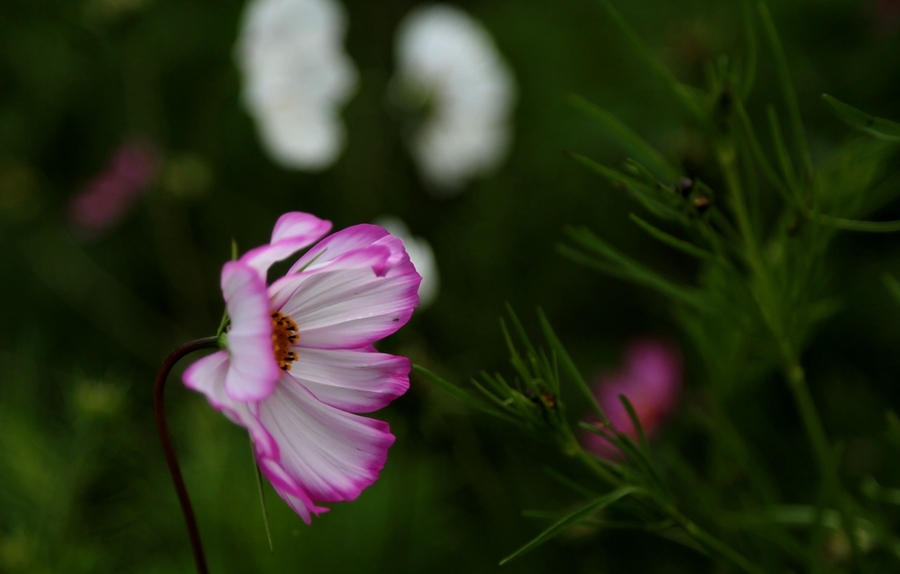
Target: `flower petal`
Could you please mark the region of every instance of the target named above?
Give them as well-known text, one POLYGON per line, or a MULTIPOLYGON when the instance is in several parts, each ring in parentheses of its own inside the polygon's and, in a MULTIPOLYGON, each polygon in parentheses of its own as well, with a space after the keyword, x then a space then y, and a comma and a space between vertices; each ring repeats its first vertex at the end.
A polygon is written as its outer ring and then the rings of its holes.
POLYGON ((254 269, 239 261, 231 261, 223 266, 221 284, 231 325, 228 335, 229 366, 225 381, 225 388, 229 397, 238 401, 255 401, 266 397, 272 392, 281 372, 276 362, 272 344, 272 328, 268 296, 265 284, 254 269))
POLYGON ((349 412, 370 412, 383 407, 404 393, 409 387, 410 362, 408 358, 379 353, 372 348, 345 350, 318 349, 294 347, 299 357, 288 374, 309 390, 318 399, 328 405, 349 412))
POLYGON ((219 351, 195 362, 184 372, 183 381, 186 386, 204 394, 213 408, 222 412, 232 421, 248 429, 254 444, 254 449, 258 456, 275 458, 279 456, 277 444, 263 427, 256 416, 257 404, 234 401, 225 391, 225 381, 229 366, 228 353, 224 351, 219 351))
POLYGON ((417 292, 421 279, 402 248, 402 242, 395 238, 402 250, 391 254, 386 245, 373 245, 365 249, 348 252, 320 267, 283 278, 270 287, 271 307, 291 317, 297 325, 300 333, 300 347, 339 349, 352 349, 368 345, 393 333, 407 322, 418 302, 417 292), (376 262, 379 252, 383 258, 381 263, 376 262))
POLYGON ((420 300, 418 308, 421 309, 428 306, 436 298, 439 286, 439 275, 434 252, 428 241, 420 237, 413 236, 404 222, 396 217, 385 216, 378 219, 376 223, 401 240, 406 251, 417 272, 423 277, 418 290, 420 300))
POLYGON ((402 241, 391 235, 384 229, 376 225, 366 224, 359 224, 336 232, 320 242, 301 257, 290 269, 288 275, 304 270, 312 270, 323 266, 329 262, 344 254, 374 245, 385 245, 391 250, 392 256, 404 251, 402 241))
POLYGON ((320 219, 311 214, 300 212, 290 212, 281 216, 276 223, 272 235, 270 244, 261 246, 249 251, 241 257, 240 261, 257 271, 265 283, 268 268, 273 264, 312 244, 331 230, 332 222, 320 219))
POLYGON ((388 449, 395 439, 386 423, 348 413, 322 403, 292 377, 283 376, 275 391, 266 399, 259 403, 259 419, 278 445, 280 456, 279 460, 268 460, 260 467, 288 504, 293 503, 285 494, 297 499, 330 502, 356 499, 363 489, 374 483, 386 461, 388 449))

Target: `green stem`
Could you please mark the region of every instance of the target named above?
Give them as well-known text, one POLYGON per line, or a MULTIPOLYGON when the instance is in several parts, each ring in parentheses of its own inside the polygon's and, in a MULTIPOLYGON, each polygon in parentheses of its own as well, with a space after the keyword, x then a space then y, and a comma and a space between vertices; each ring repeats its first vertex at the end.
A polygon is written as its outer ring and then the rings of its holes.
POLYGON ((787 368, 785 375, 788 383, 799 409, 804 426, 812 444, 823 476, 831 476, 834 472, 833 464, 828 439, 807 385, 803 368, 795 361, 791 361, 787 368))

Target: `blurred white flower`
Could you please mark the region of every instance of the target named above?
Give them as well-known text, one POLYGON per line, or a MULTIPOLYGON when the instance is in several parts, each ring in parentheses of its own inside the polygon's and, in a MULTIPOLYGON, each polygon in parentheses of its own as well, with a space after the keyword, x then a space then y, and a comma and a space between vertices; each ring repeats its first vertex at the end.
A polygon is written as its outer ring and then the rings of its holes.
POLYGON ((412 153, 425 179, 439 192, 446 194, 460 191, 463 185, 473 177, 488 174, 497 168, 506 157, 512 138, 511 114, 516 98, 516 88, 512 72, 497 50, 487 30, 464 12, 448 5, 438 4, 414 9, 400 25, 395 45, 398 70, 392 86, 393 90, 417 97, 420 104, 428 104, 427 115, 411 136, 412 153))
POLYGON ((406 224, 398 218, 391 216, 382 216, 373 223, 386 229, 390 234, 401 239, 413 265, 422 278, 418 291, 419 299, 419 309, 423 309, 432 303, 437 296, 439 285, 439 277, 433 250, 430 244, 424 239, 420 237, 413 237, 406 224))
POLYGON ((265 147, 274 160, 285 167, 309 170, 323 170, 333 163, 344 147, 345 133, 339 110, 354 93, 357 81, 357 71, 342 47, 346 26, 346 18, 343 7, 333 0, 250 0, 245 10, 236 49, 237 64, 244 76, 243 101, 255 120, 265 147))

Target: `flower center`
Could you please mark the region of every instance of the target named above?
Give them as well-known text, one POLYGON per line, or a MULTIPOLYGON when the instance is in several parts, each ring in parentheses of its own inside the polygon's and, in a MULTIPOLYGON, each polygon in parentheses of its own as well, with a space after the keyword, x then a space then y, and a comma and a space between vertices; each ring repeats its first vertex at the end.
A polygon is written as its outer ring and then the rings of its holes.
POLYGON ((300 336, 298 329, 294 321, 287 315, 285 315, 278 311, 272 311, 271 316, 273 329, 272 334, 273 348, 276 360, 280 368, 284 371, 289 371, 293 362, 297 359, 297 353, 290 351, 290 347, 296 343, 300 336))

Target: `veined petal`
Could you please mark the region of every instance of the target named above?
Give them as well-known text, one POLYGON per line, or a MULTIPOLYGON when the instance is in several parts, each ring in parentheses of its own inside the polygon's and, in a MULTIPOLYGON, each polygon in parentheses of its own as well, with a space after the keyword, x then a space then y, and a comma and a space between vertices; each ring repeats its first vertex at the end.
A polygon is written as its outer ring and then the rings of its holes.
POLYGON ((382 408, 405 392, 409 386, 410 361, 405 357, 379 353, 372 348, 339 350, 293 347, 299 357, 288 374, 305 387, 318 399, 327 405, 353 413, 369 412, 382 408))
POLYGON ((225 380, 225 389, 229 397, 237 401, 255 401, 266 397, 272 392, 281 372, 276 362, 272 344, 272 328, 268 296, 265 284, 255 270, 239 261, 231 261, 223 266, 221 284, 231 325, 228 335, 229 368, 225 380))
MULTIPOLYGON (((388 263, 392 255, 388 247, 381 245, 371 245, 364 248, 342 254, 336 258, 328 261, 325 271, 335 272, 339 270, 370 270, 375 276, 384 276, 388 269, 388 263)), ((299 273, 289 273, 273 282, 268 289, 270 301, 270 307, 274 310, 278 310, 290 299, 295 297, 297 289, 310 277, 316 273, 322 271, 322 267, 318 266, 316 268, 299 273)))
POLYGON ((363 489, 375 482, 386 461, 387 451, 395 439, 386 423, 345 412, 321 402, 294 379, 285 374, 273 393, 259 404, 259 419, 278 445, 281 459, 268 461, 261 468, 288 503, 293 503, 285 494, 297 499, 330 502, 356 499, 363 489))
POLYGON ((261 470, 267 477, 282 497, 301 517, 308 525, 311 521, 311 513, 317 514, 327 512, 327 508, 316 506, 297 483, 278 463, 281 457, 278 445, 259 419, 258 412, 259 403, 234 401, 225 391, 225 378, 228 368, 228 356, 226 351, 220 351, 194 362, 185 372, 183 378, 185 385, 206 395, 209 403, 235 423, 247 428, 252 440, 254 453, 261 470))
POLYGON ((347 253, 331 261, 323 267, 283 278, 270 287, 271 307, 291 317, 297 325, 300 335, 299 346, 304 348, 353 349, 368 345, 393 333, 407 322, 418 302, 417 292, 421 279, 404 252, 387 255, 388 259, 395 258, 400 261, 378 273, 379 267, 371 262, 378 250, 387 250, 385 245, 375 245, 368 248, 347 253))
POLYGON ((390 250, 392 255, 396 257, 398 253, 404 251, 402 242, 377 225, 365 224, 359 224, 336 232, 320 242, 306 253, 290 268, 288 275, 303 270, 311 270, 321 267, 344 254, 374 245, 386 245, 390 250))
POLYGON ((316 506, 302 487, 279 463, 280 457, 260 457, 257 452, 257 462, 262 473, 270 482, 279 495, 307 524, 311 524, 311 514, 319 514, 328 512, 329 508, 316 506))
POLYGON ((249 251, 240 258, 241 262, 257 271, 265 283, 268 268, 274 263, 284 259, 296 252, 312 244, 329 232, 333 224, 329 221, 320 219, 310 214, 301 212, 290 212, 281 216, 276 223, 272 235, 270 244, 261 246, 249 251))
POLYGON ((211 406, 222 412, 232 421, 248 429, 258 457, 279 458, 278 446, 256 417, 257 404, 235 401, 225 391, 225 381, 229 366, 228 352, 218 351, 193 363, 184 373, 183 381, 186 386, 205 395, 211 406))

